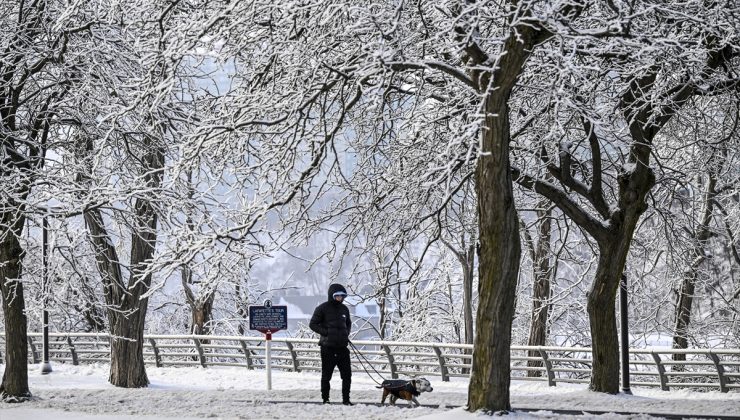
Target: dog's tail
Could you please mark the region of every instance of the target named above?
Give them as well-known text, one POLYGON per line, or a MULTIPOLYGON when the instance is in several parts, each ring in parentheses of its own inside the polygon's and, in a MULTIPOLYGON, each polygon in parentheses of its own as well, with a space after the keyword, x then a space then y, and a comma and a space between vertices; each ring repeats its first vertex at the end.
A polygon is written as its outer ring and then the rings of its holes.
POLYGON ((382 386, 376 386, 377 389, 381 389, 385 387, 382 386))

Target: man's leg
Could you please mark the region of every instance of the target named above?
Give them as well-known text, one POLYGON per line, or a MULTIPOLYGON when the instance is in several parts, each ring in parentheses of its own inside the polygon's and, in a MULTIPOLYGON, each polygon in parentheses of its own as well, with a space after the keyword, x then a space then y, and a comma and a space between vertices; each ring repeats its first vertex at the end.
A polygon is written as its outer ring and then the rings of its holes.
POLYGON ((350 352, 348 348, 342 348, 337 350, 338 359, 337 363, 342 381, 342 393, 343 403, 350 403, 351 371, 351 367, 350 352))
POLYGON ((334 356, 334 352, 329 348, 325 346, 321 346, 321 360, 322 364, 321 387, 321 397, 324 402, 329 402, 330 383, 336 363, 337 358, 334 356))

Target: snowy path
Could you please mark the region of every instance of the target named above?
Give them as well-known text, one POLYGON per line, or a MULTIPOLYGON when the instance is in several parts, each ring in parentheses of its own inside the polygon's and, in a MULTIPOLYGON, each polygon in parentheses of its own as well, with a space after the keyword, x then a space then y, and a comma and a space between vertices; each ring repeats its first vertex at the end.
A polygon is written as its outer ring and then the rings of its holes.
MULTIPOLYGON (((445 383, 431 377, 435 392, 421 395, 420 401, 425 404, 441 404, 439 409, 425 407, 410 409, 359 404, 353 407, 336 405, 326 406, 311 404, 269 404, 270 400, 314 401, 318 399, 318 376, 314 373, 273 372, 273 392, 265 391, 265 371, 251 371, 241 368, 147 368, 152 385, 146 389, 119 389, 107 384, 108 365, 73 366, 55 363, 52 375, 42 376, 35 365, 30 367, 30 381, 35 401, 19 405, 0 405, 0 420, 52 419, 109 420, 184 418, 312 419, 328 418, 381 419, 427 418, 432 419, 456 419, 477 416, 443 407, 464 405, 466 401, 467 382, 462 380, 445 383)), ((544 410, 592 410, 631 412, 674 413, 701 415, 740 415, 740 393, 675 391, 667 392, 637 388, 633 396, 622 395, 612 396, 588 392, 584 386, 561 386, 550 388, 541 383, 515 382, 512 386, 512 403, 514 407, 540 408, 544 410)), ((357 402, 379 402, 380 392, 367 376, 356 373, 353 379, 353 400, 357 402)), ((561 418, 573 416, 557 416, 544 411, 536 413, 518 413, 515 418, 561 418)), ((333 380, 332 401, 341 401, 338 392, 340 383, 338 372, 333 380)), ((599 418, 647 418, 647 416, 628 416, 606 415, 599 418)))

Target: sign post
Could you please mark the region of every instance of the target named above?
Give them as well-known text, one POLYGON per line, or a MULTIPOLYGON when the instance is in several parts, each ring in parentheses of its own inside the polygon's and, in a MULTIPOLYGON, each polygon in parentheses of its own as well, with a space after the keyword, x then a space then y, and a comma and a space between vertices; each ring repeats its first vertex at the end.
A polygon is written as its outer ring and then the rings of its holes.
POLYGON ((271 371, 271 349, 272 333, 282 330, 287 329, 287 306, 273 306, 271 300, 265 300, 264 306, 249 306, 249 316, 250 330, 256 330, 265 334, 265 347, 266 355, 265 359, 267 376, 267 390, 272 390, 271 371))

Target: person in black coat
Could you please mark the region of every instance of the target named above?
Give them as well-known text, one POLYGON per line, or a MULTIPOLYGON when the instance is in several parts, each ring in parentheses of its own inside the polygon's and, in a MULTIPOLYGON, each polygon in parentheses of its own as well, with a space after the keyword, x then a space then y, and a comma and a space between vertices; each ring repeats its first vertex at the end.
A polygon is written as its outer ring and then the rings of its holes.
POLYGON ((346 290, 341 284, 330 284, 328 291, 328 301, 319 305, 315 310, 309 324, 309 328, 320 335, 319 344, 321 351, 322 372, 321 383, 321 396, 324 403, 329 403, 330 381, 335 367, 338 367, 342 381, 342 391, 343 405, 353 405, 350 401, 351 371, 350 355, 348 346, 349 342, 349 334, 351 330, 351 323, 349 309, 342 303, 347 294, 346 290))

